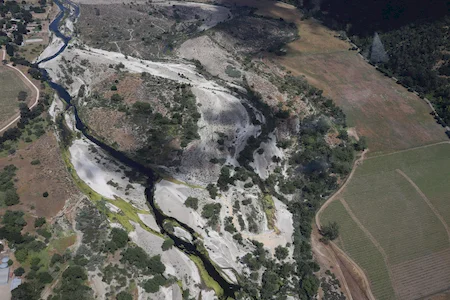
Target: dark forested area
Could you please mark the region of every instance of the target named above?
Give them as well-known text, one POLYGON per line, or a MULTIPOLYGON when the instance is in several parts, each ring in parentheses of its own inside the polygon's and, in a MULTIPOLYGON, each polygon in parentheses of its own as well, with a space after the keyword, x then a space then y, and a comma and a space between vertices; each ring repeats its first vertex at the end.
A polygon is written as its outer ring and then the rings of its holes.
MULTIPOLYGON (((395 29, 408 24, 422 20, 432 20, 440 18, 449 13, 450 7, 450 1, 446 0, 413 1, 401 0, 372 0, 368 1, 350 0, 322 0, 320 3, 320 12, 322 15, 321 19, 334 29, 346 29, 351 35, 372 35, 374 31, 387 31, 395 29)), ((307 9, 317 8, 317 0, 304 0, 304 7, 307 9)))

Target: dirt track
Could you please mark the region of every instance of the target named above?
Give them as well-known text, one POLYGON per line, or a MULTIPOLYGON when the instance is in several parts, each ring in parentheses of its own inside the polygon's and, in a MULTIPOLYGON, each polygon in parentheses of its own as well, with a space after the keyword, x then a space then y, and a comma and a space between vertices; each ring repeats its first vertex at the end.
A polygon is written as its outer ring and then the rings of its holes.
MULTIPOLYGON (((329 242, 329 246, 319 242, 317 236, 311 239, 312 250, 315 254, 316 259, 320 260, 323 266, 324 260, 319 257, 325 250, 328 254, 328 257, 332 264, 337 266, 338 270, 333 270, 343 286, 343 291, 349 299, 363 299, 376 300, 370 288, 369 280, 363 270, 344 252, 333 242, 329 242)), ((362 152, 360 157, 355 161, 351 172, 342 185, 321 207, 316 214, 314 228, 320 230, 321 226, 320 221, 320 214, 329 206, 331 202, 335 200, 346 187, 352 178, 357 168, 365 158, 368 148, 362 152)), ((318 230, 316 234, 319 235, 318 230)))

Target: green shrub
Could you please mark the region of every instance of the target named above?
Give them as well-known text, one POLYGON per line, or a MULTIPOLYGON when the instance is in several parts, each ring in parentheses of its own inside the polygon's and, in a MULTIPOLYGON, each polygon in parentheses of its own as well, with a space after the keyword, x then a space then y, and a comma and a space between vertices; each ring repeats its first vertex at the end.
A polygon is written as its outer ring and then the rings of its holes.
POLYGON ((202 213, 201 212, 202 217, 208 220, 208 225, 210 226, 216 226, 219 220, 219 216, 221 208, 221 204, 217 203, 212 203, 214 204, 207 204, 203 206, 202 213))
POLYGON ((192 197, 188 197, 185 202, 184 205, 187 207, 189 207, 195 210, 199 209, 198 208, 198 201, 200 201, 196 198, 192 197))
POLYGON ((133 300, 133 299, 132 295, 124 291, 120 292, 120 293, 116 295, 116 300, 133 300))
POLYGON ((275 249, 275 257, 280 260, 283 260, 287 258, 289 254, 289 252, 287 248, 281 246, 277 246, 275 249))
POLYGON ((20 267, 14 270, 14 274, 15 276, 19 276, 19 277, 23 275, 25 272, 24 268, 22 267, 20 267))
POLYGON ((146 281, 145 281, 143 286, 146 292, 150 293, 154 293, 158 292, 159 288, 166 283, 166 279, 161 275, 159 274, 150 279, 146 281))
POLYGON ((332 241, 339 237, 339 227, 337 223, 338 222, 331 222, 326 225, 322 227, 321 234, 327 239, 332 241))
POLYGON ((19 197, 15 189, 8 189, 7 191, 6 189, 4 196, 5 196, 4 201, 7 206, 11 206, 19 203, 19 197))
POLYGON ((166 251, 172 248, 174 244, 174 241, 171 239, 169 238, 167 239, 163 242, 162 247, 161 247, 163 251, 166 251))
POLYGON ((39 217, 35 220, 34 225, 34 227, 37 228, 43 226, 46 222, 46 221, 45 217, 39 217))
POLYGON ((241 72, 233 67, 234 66, 228 65, 227 66, 225 70, 226 74, 230 77, 235 78, 240 78, 241 76, 241 72))
POLYGON ((218 190, 216 186, 215 185, 210 183, 210 184, 207 185, 206 189, 207 189, 209 193, 211 198, 214 199, 216 198, 218 194, 218 190))
POLYGON ((114 93, 111 97, 111 101, 115 103, 118 103, 122 101, 123 100, 122 96, 118 95, 120 94, 114 93))
POLYGON ((40 160, 38 159, 33 160, 31 161, 31 165, 39 165, 40 164, 40 160))

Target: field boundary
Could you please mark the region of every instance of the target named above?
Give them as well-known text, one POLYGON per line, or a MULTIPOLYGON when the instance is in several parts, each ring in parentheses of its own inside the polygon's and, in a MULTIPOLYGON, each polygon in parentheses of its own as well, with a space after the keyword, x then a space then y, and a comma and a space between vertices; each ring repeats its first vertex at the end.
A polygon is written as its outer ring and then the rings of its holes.
POLYGON ((406 149, 392 152, 378 155, 372 156, 367 157, 366 160, 388 156, 406 152, 421 149, 426 148, 443 144, 450 144, 450 141, 443 141, 435 143, 434 143, 416 147, 406 149))
MULTIPOLYGON (((361 154, 359 158, 354 161, 351 172, 347 177, 344 182, 338 190, 331 196, 325 201, 317 212, 315 216, 315 224, 318 229, 319 233, 321 229, 320 218, 321 213, 326 209, 345 188, 350 181, 356 171, 357 167, 363 162, 367 153, 370 149, 365 149, 361 154)), ((354 270, 353 271, 359 275, 362 282, 361 288, 363 289, 367 297, 371 300, 376 300, 370 287, 370 282, 366 274, 356 262, 343 250, 332 241, 329 242, 330 249, 335 251, 340 255, 352 265, 354 270)), ((345 286, 348 286, 344 275, 342 278, 345 282, 345 286)), ((336 261, 337 265, 339 263, 336 261)))
POLYGON ((395 294, 398 299, 397 290, 395 287, 394 277, 390 268, 389 262, 388 261, 388 257, 385 251, 381 245, 369 231, 364 226, 359 220, 353 212, 348 204, 345 200, 346 199, 341 198, 340 201, 351 218, 370 240, 374 246, 375 246, 382 256, 387 269, 390 281, 393 287, 394 292, 395 294))
POLYGON ((450 229, 448 225, 438 211, 431 202, 428 198, 420 189, 414 182, 412 179, 407 176, 404 172, 399 169, 396 169, 396 172, 406 179, 414 188, 418 194, 419 194, 429 207, 435 215, 440 221, 444 227, 447 233, 450 243, 450 229))
MULTIPOLYGON (((19 69, 10 64, 6 64, 7 67, 11 68, 19 73, 26 81, 28 83, 34 88, 36 92, 36 96, 35 101, 28 107, 31 109, 35 106, 36 106, 39 100, 40 96, 40 91, 32 81, 19 69)), ((0 133, 6 130, 12 125, 19 120, 20 120, 20 112, 16 117, 6 125, 0 129, 0 133)), ((3 48, 3 53, 2 60, 6 60, 6 52, 3 48)))

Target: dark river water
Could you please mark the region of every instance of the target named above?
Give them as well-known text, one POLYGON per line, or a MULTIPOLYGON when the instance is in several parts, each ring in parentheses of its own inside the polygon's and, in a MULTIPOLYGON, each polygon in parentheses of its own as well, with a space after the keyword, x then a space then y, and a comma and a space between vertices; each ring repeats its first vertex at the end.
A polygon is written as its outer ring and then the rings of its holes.
MULTIPOLYGON (((223 298, 235 298, 235 292, 239 290, 239 286, 228 282, 219 272, 206 255, 199 251, 195 244, 198 242, 194 234, 196 232, 187 225, 171 217, 167 216, 155 205, 154 196, 154 187, 159 178, 152 169, 137 162, 106 144, 89 134, 87 128, 79 117, 76 107, 71 101, 72 99, 69 93, 60 85, 51 81, 45 69, 40 69, 48 83, 67 104, 69 107, 73 107, 76 121, 76 128, 82 132, 86 138, 97 145, 114 158, 147 178, 147 186, 145 190, 145 194, 148 202, 152 209, 157 223, 162 233, 164 233, 174 241, 174 245, 180 250, 186 254, 196 256, 202 261, 205 268, 209 275, 221 286, 224 291, 223 298), (162 227, 165 221, 176 221, 180 226, 191 234, 193 238, 193 243, 187 242, 168 232, 162 227)), ((60 0, 52 1, 59 7, 61 11, 50 25, 50 30, 65 43, 58 52, 48 57, 42 59, 36 64, 52 60, 63 52, 72 38, 60 32, 59 27, 61 21, 68 12, 60 0)), ((79 7, 71 2, 64 0, 71 8, 70 18, 74 21, 79 15, 79 7)))

